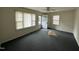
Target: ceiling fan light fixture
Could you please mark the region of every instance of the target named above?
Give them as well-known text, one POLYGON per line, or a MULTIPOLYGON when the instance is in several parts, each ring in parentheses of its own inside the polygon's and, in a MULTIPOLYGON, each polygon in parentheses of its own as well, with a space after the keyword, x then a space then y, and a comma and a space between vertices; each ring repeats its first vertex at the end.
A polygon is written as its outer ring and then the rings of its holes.
POLYGON ((51 7, 47 7, 46 11, 48 12, 52 12, 57 10, 54 8, 52 9, 51 7))

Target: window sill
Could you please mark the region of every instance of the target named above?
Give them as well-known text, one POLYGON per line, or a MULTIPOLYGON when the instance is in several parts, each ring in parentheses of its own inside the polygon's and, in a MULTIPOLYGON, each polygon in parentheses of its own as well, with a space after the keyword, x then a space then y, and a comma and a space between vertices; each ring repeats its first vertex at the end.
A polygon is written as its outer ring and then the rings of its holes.
POLYGON ((15 30, 19 31, 32 28, 33 27, 35 27, 35 25, 34 26, 26 27, 21 29, 17 29, 15 30))
POLYGON ((52 25, 59 26, 59 24, 58 24, 54 24, 52 25))

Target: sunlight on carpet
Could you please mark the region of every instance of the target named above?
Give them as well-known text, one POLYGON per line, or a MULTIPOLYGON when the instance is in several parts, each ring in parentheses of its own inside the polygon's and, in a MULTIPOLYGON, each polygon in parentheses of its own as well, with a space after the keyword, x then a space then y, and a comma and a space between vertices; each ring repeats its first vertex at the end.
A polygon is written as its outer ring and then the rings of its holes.
POLYGON ((56 36, 56 33, 55 32, 50 30, 49 32, 48 30, 48 35, 50 36, 54 36, 52 35, 56 36))

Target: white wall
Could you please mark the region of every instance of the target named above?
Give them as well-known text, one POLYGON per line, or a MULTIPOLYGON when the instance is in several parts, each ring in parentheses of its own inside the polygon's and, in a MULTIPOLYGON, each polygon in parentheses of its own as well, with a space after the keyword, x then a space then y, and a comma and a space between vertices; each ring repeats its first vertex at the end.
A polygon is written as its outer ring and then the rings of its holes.
POLYGON ((68 32, 73 33, 74 20, 74 16, 75 10, 71 10, 67 11, 55 12, 49 14, 49 18, 48 27, 58 30, 68 32), (60 16, 60 20, 59 25, 54 25, 53 23, 53 19, 52 21, 53 17, 52 19, 53 15, 59 15, 60 16))
POLYGON ((0 16, 0 41, 1 43, 4 42, 14 39, 21 36, 25 34, 27 34, 34 31, 38 30, 40 27, 38 25, 38 20, 36 17, 36 26, 34 26, 32 27, 19 30, 16 30, 15 19, 15 11, 19 10, 20 11, 32 13, 35 13, 36 15, 37 16, 42 13, 28 9, 22 8, 11 8, 5 7, 7 8, 0 8, 0 13, 1 11, 0 16))
POLYGON ((79 47, 79 8, 78 8, 75 13, 75 18, 74 27, 74 31, 73 32, 75 37, 79 47))
MULTIPOLYGON (((2 14, 1 16, 2 12, 1 13, 2 10, 0 8, 0 39, 3 39, 2 38, 2 26, 1 28, 2 24, 2 20, 1 22, 2 18, 2 14)), ((0 41, 1 43, 1 40, 0 41)))

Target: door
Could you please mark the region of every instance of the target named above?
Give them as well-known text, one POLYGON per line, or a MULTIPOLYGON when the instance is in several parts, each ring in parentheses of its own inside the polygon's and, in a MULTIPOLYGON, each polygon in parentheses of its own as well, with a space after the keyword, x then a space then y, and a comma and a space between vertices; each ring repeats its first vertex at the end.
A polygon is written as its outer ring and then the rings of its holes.
POLYGON ((42 27, 43 29, 47 29, 47 25, 48 19, 48 15, 42 15, 42 27))

